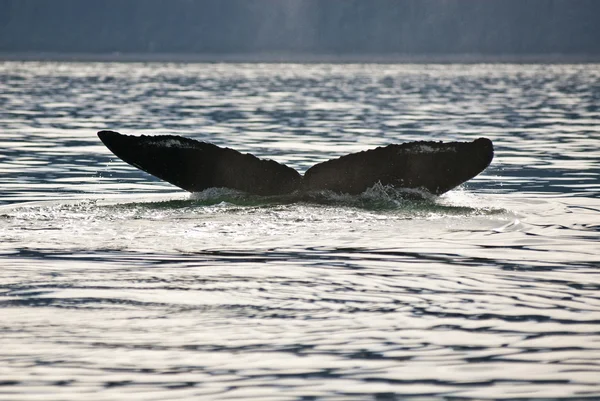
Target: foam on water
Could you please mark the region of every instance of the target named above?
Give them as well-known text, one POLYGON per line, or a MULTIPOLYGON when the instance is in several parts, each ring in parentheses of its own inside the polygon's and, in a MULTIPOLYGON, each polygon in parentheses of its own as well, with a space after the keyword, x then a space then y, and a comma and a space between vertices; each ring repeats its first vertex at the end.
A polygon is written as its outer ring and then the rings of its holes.
POLYGON ((220 229, 227 233, 245 237, 247 241, 260 241, 266 233, 270 237, 283 233, 286 240, 304 226, 312 232, 349 229, 355 224, 373 224, 378 221, 385 225, 393 221, 444 219, 461 217, 492 216, 505 216, 511 213, 503 209, 481 206, 477 207, 461 205, 457 199, 451 202, 430 196, 425 199, 416 198, 415 193, 426 197, 426 193, 410 191, 407 199, 406 192, 377 185, 359 196, 336 194, 328 191, 275 197, 264 197, 221 188, 213 188, 188 196, 158 199, 149 202, 137 197, 128 200, 107 198, 94 200, 60 202, 54 201, 19 204, 4 207, 0 210, 3 223, 1 232, 8 243, 16 241, 40 244, 48 241, 55 247, 58 241, 67 244, 77 243, 83 238, 88 244, 90 235, 105 246, 119 242, 121 237, 143 237, 144 241, 155 242, 156 249, 162 249, 165 241, 168 249, 172 236, 193 232, 199 235, 205 229, 220 229), (169 225, 168 231, 161 227, 169 225))

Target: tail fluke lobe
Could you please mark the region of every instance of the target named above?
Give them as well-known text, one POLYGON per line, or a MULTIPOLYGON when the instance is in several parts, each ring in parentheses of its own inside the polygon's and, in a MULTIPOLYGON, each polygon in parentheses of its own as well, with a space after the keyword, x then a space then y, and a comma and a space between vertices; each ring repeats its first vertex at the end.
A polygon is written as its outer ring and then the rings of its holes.
POLYGON ((250 154, 244 154, 229 148, 223 148, 212 144, 178 136, 163 135, 159 136, 131 136, 112 131, 99 131, 98 136, 113 153, 124 161, 150 174, 190 192, 196 192, 213 187, 224 187, 260 195, 275 195, 293 192, 300 187, 302 177, 296 170, 271 160, 260 159, 250 154))
POLYGON ((478 175, 490 164, 493 158, 493 145, 489 139, 480 138, 472 142, 412 142, 399 145, 391 145, 348 155, 317 164, 306 171, 303 181, 303 190, 328 190, 358 195, 379 182, 383 185, 388 185, 399 188, 420 188, 436 195, 442 194, 478 175))

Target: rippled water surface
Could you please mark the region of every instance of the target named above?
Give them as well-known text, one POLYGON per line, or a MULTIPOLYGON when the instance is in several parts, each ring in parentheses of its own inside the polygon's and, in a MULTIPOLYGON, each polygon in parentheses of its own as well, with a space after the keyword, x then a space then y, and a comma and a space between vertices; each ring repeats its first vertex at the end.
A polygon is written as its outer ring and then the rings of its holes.
POLYGON ((391 400, 396 399, 600 399, 600 65, 353 65, 50 63, 3 62, 0 71, 0 399, 114 400, 119 399, 391 400), (483 135, 495 141, 496 157, 484 174, 439 198, 408 200, 385 188, 375 188, 360 196, 324 194, 301 202, 287 202, 213 189, 191 196, 114 158, 95 135, 102 128, 134 134, 179 134, 280 161, 303 172, 312 164, 347 153, 410 140, 472 140, 483 135))

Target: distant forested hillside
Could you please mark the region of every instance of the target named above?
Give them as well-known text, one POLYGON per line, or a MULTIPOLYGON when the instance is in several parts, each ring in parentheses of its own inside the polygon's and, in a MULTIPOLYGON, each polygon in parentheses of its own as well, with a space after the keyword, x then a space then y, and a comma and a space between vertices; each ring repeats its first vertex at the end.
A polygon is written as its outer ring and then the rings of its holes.
POLYGON ((0 0, 0 52, 125 53, 188 53, 192 54, 261 53, 293 52, 300 54, 478 54, 486 55, 555 54, 600 54, 600 0, 96 0, 0 0))

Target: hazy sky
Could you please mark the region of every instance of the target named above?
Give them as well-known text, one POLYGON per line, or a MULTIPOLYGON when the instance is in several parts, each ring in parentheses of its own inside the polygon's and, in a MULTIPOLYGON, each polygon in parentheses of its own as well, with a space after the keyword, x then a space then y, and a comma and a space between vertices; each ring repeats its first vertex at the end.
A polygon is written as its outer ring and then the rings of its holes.
POLYGON ((251 54, 274 53, 314 54, 390 54, 413 55, 442 54, 519 55, 533 54, 600 55, 600 0, 125 0, 0 0, 0 52, 125 53, 166 53, 215 54, 240 53, 251 54))

